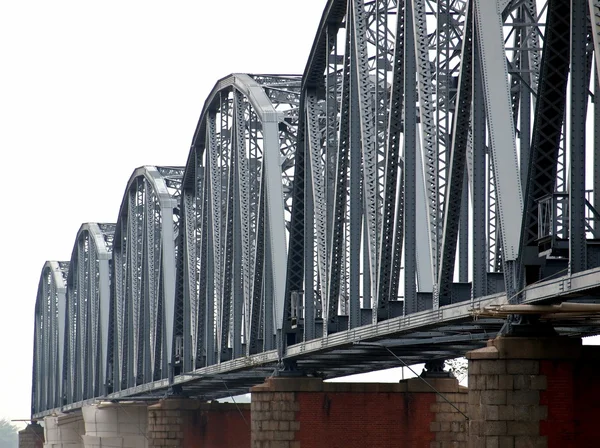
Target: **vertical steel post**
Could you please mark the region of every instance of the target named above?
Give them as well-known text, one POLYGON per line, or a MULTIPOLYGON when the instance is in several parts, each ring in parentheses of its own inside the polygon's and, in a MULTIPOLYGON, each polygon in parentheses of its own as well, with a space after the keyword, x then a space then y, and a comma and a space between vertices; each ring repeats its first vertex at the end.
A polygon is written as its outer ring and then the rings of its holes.
POLYGON ((487 294, 487 277, 488 255, 486 224, 487 215, 486 206, 486 201, 488 189, 486 181, 487 177, 485 138, 486 122, 482 79, 481 72, 481 62, 479 45, 476 33, 478 33, 477 27, 473 27, 473 95, 472 118, 473 183, 472 190, 473 236, 472 259, 473 268, 472 289, 472 298, 478 298, 487 294))
POLYGON ((569 199, 569 273, 572 274, 586 269, 586 240, 585 217, 585 159, 587 95, 587 65, 586 61, 587 25, 586 11, 587 5, 585 0, 571 0, 571 59, 570 82, 571 106, 571 120, 569 132, 570 154, 569 199))
POLYGON ((405 20, 404 71, 404 89, 405 93, 404 104, 404 223, 404 257, 405 261, 404 272, 404 293, 405 299, 404 310, 405 316, 418 311, 416 284, 416 186, 416 158, 421 156, 417 153, 416 130, 416 102, 417 98, 416 87, 416 73, 417 69, 416 62, 414 28, 414 0, 407 0, 406 5, 405 20))

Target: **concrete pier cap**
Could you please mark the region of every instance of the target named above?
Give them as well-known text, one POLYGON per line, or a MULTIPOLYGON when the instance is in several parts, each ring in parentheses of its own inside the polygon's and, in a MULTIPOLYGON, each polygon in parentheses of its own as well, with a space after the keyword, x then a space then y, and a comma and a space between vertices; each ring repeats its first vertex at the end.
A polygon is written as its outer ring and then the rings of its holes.
POLYGON ((523 337, 500 336, 489 340, 486 347, 468 352, 466 356, 468 360, 503 359, 511 359, 515 360, 520 359, 532 359, 575 360, 580 358, 582 354, 582 342, 581 338, 562 337, 558 336, 554 337, 523 337))

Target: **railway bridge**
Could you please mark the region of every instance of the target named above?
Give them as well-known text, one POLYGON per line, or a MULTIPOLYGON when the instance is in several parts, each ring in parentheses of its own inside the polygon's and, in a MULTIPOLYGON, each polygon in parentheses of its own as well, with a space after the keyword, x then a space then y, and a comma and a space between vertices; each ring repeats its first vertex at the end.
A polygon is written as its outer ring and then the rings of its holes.
POLYGON ((126 185, 115 223, 83 223, 75 238, 70 260, 45 262, 36 298, 32 388, 32 419, 66 418, 99 403, 152 402, 175 397, 207 401, 243 393, 273 376, 272 384, 302 377, 325 379, 426 362, 429 376, 439 374, 444 361, 477 349, 507 353, 487 341, 501 334, 509 338, 545 337, 570 342, 600 332, 598 293, 600 286, 600 111, 595 100, 599 90, 600 1, 594 0, 327 0, 303 75, 232 74, 217 81, 202 108, 187 159, 178 166, 143 166, 135 169, 126 185))

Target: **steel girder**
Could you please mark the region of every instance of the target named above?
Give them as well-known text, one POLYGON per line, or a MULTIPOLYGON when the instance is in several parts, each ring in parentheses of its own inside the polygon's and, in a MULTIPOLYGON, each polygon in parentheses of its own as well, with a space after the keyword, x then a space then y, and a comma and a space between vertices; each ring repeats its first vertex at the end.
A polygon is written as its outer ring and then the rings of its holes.
POLYGON ((113 341, 112 358, 108 358, 110 389, 114 392, 168 376, 168 365, 173 357, 173 333, 175 290, 175 242, 179 234, 181 183, 184 168, 144 166, 135 170, 128 182, 120 209, 114 237, 112 283, 113 292, 109 338, 113 341))
MULTIPOLYGON (((474 45, 474 59, 473 110, 468 149, 469 179, 472 197, 473 216, 482 218, 473 221, 472 270, 473 296, 476 297, 498 288, 492 283, 488 282, 487 273, 499 274, 503 272, 503 258, 498 195, 492 157, 486 137, 487 126, 481 59, 480 45, 475 38, 474 45)), ((524 189, 531 136, 531 111, 536 99, 539 78, 540 62, 540 40, 543 35, 543 25, 534 0, 518 0, 507 3, 502 9, 503 35, 510 85, 511 114, 517 135, 516 143, 518 148, 521 182, 524 189)))
POLYGON ((510 89, 502 26, 503 22, 500 5, 493 2, 480 1, 475 3, 476 30, 479 47, 481 72, 489 134, 491 164, 496 192, 495 199, 497 206, 501 235, 504 278, 506 291, 512 296, 516 287, 515 263, 519 253, 518 246, 520 235, 520 220, 523 207, 513 119, 512 115, 510 89))
POLYGON ((69 372, 65 370, 66 362, 65 354, 68 350, 69 339, 65 339, 66 317, 67 287, 68 262, 49 261, 44 264, 40 278, 35 306, 33 363, 32 380, 32 414, 37 411, 59 407, 63 404, 65 383, 69 372))
MULTIPOLYGON (((447 194, 452 131, 462 56, 462 47, 465 23, 466 1, 446 1, 428 2, 421 0, 414 0, 413 5, 413 13, 416 26, 414 30, 418 71, 418 86, 422 135, 422 143, 428 206, 428 225, 431 237, 431 257, 434 285, 434 308, 440 305, 440 284, 442 248, 444 238, 444 212, 447 207, 460 207, 460 201, 451 203, 446 199, 447 194), (435 17, 435 21, 426 18, 435 17)), ((441 297, 442 304, 450 303, 450 297, 441 297)), ((464 259, 466 254, 460 254, 464 259)))
POLYGON ((527 247, 535 243, 538 236, 538 217, 537 200, 555 191, 558 154, 559 150, 565 111, 567 82, 569 67, 569 53, 563 50, 569 47, 569 30, 570 8, 568 3, 554 0, 549 2, 545 40, 540 72, 539 93, 536 105, 534 126, 532 134, 532 145, 529 160, 527 182, 525 190, 525 203, 521 247, 522 257, 527 247))
MULTIPOLYGON (((437 292, 437 305, 446 305, 452 303, 452 286, 454 275, 455 260, 459 228, 459 223, 465 224, 465 217, 463 213, 464 188, 465 184, 463 180, 466 169, 466 155, 472 106, 472 92, 473 88, 472 77, 473 73, 472 64, 473 60, 472 35, 472 2, 468 0, 466 17, 465 32, 462 49, 462 58, 459 71, 458 88, 456 95, 456 112, 454 116, 452 142, 447 160, 448 170, 448 183, 446 187, 446 196, 448 203, 444 210, 444 233, 439 262, 439 272, 437 292)), ((436 304, 436 300, 434 296, 434 308, 436 304)))
POLYGON ((286 273, 287 244, 291 218, 291 198, 294 187, 294 163, 299 105, 300 76, 285 76, 233 74, 219 81, 206 100, 194 137, 184 176, 182 211, 182 257, 179 276, 184 284, 179 293, 175 329, 175 338, 180 348, 175 354, 178 371, 183 372, 275 348, 277 333, 283 326, 283 302, 286 273))

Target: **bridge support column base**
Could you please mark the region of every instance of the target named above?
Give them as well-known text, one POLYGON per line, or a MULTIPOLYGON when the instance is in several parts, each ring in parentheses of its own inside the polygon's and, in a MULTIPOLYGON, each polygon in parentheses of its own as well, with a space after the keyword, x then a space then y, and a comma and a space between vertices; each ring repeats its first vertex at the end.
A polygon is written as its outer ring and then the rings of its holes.
POLYGON ((206 403, 199 400, 186 398, 168 398, 148 407, 148 447, 173 448, 234 448, 250 446, 250 405, 246 403, 206 403))
POLYGON ((316 448, 331 446, 348 448, 361 447, 380 448, 392 446, 400 448, 425 448, 446 446, 467 447, 466 419, 459 411, 466 412, 468 395, 466 388, 459 386, 455 378, 436 378, 427 380, 433 387, 453 402, 456 408, 451 406, 427 384, 417 378, 395 383, 342 383, 324 382, 320 379, 307 377, 299 378, 271 377, 263 384, 252 388, 252 448, 316 448))
POLYGON ((85 426, 85 433, 82 437, 85 448, 117 447, 146 448, 147 408, 145 404, 133 403, 102 403, 82 407, 85 426))
POLYGON ((581 339, 558 337, 499 337, 488 342, 487 347, 466 353, 469 363, 469 448, 529 446, 533 447, 562 446, 566 447, 593 446, 597 443, 597 422, 600 417, 600 387, 598 380, 600 369, 600 351, 598 347, 581 345, 581 339))
POLYGON ((84 448, 82 437, 85 433, 85 429, 83 417, 80 411, 67 414, 61 414, 57 416, 44 417, 44 448, 84 448))
POLYGON ((36 422, 27 425, 25 429, 21 430, 18 434, 18 438, 19 448, 43 448, 44 442, 44 428, 36 422))

